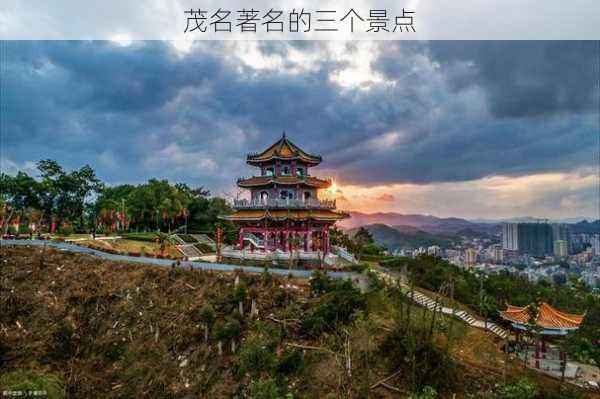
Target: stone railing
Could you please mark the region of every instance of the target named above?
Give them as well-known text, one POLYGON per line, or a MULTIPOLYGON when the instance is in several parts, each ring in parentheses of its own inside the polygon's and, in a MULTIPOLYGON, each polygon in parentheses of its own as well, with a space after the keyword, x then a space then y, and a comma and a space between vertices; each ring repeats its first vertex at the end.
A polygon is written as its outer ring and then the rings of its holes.
POLYGON ((239 209, 255 209, 270 208, 293 209, 336 209, 336 204, 335 200, 326 200, 308 199, 304 200, 292 199, 276 199, 254 200, 247 200, 244 199, 240 200, 234 200, 234 208, 239 209))

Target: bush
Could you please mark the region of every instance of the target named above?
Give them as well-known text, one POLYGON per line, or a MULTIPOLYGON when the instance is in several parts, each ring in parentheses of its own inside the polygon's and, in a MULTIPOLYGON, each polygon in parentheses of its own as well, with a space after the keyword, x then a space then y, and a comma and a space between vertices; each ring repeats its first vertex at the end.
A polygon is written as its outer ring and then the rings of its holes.
POLYGON ((66 360, 70 358, 75 354, 76 346, 75 330, 70 326, 61 322, 56 330, 52 335, 48 355, 51 359, 58 360, 66 360))
POLYGON ((453 383, 456 379, 456 373, 455 364, 446 350, 437 346, 433 340, 427 338, 428 334, 426 327, 407 327, 397 327, 387 334, 379 348, 380 354, 387 360, 390 370, 404 369, 405 375, 410 376, 410 380, 413 390, 419 390, 428 386, 439 392, 446 392, 453 389, 453 383))
POLYGON ((536 385, 524 378, 514 383, 508 383, 502 384, 496 389, 495 394, 495 398, 500 399, 531 399, 535 398, 538 394, 538 389, 536 385))
POLYGON ((289 374, 297 372, 301 368, 303 364, 303 360, 301 351, 296 349, 286 349, 282 354, 279 360, 277 367, 277 372, 281 374, 289 374))
POLYGON ((279 399, 280 397, 279 390, 276 383, 272 378, 261 380, 255 380, 250 383, 248 389, 247 396, 252 399, 279 399))
POLYGON ((311 280, 311 287, 313 291, 322 292, 326 292, 315 305, 311 308, 302 322, 302 329, 306 332, 313 335, 318 335, 326 331, 333 331, 338 323, 345 323, 350 321, 357 310, 366 310, 366 302, 364 297, 360 291, 352 285, 351 280, 335 281, 329 278, 318 275, 311 280))
POLYGON ((46 395, 42 396, 45 398, 52 399, 61 399, 65 397, 65 392, 64 385, 60 378, 54 375, 35 371, 16 371, 5 374, 0 377, 0 386, 3 391, 24 391, 45 391, 46 395))
POLYGON ((68 236, 73 234, 74 232, 74 228, 71 226, 61 226, 57 231, 59 235, 68 236))
POLYGON ((275 369, 277 363, 276 352, 276 348, 280 340, 280 333, 276 328, 266 324, 258 323, 254 331, 250 336, 242 345, 239 357, 241 373, 248 373, 257 376, 263 373, 269 373, 275 369))
POLYGON ((426 386, 418 393, 410 395, 408 399, 434 399, 438 397, 437 392, 435 389, 429 386, 426 386))
POLYGON ((360 273, 363 273, 364 271, 369 269, 369 265, 364 263, 355 263, 357 264, 352 264, 344 268, 345 271, 360 273))

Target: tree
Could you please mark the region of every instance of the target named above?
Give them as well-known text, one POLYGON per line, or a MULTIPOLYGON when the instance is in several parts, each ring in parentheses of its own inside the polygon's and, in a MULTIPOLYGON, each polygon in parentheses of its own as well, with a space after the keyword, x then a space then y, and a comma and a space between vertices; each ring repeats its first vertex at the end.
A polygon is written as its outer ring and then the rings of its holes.
POLYGON ((229 317, 226 322, 226 334, 228 338, 231 342, 231 352, 235 354, 236 348, 236 339, 240 336, 241 332, 241 323, 236 319, 232 317, 229 317))
POLYGON ((334 225, 329 231, 329 235, 331 244, 337 246, 343 247, 347 249, 352 249, 352 242, 348 235, 342 230, 338 227, 334 225))
POLYGON ((219 320, 215 324, 213 331, 214 338, 217 340, 218 352, 219 356, 222 356, 223 352, 222 347, 222 342, 228 338, 228 334, 226 325, 224 321, 219 320))
POLYGON ((354 245, 355 251, 357 254, 357 261, 361 262, 360 261, 364 249, 367 245, 374 244, 374 240, 371 234, 365 227, 361 226, 354 235, 352 240, 354 245))
POLYGON ((243 316, 244 312, 243 302, 246 300, 247 292, 246 288, 242 283, 234 288, 233 297, 236 302, 238 302, 238 310, 241 316, 243 316))
POLYGON ((202 323, 204 330, 204 339, 205 343, 208 342, 209 332, 211 328, 214 323, 216 316, 214 311, 212 307, 208 305, 206 305, 193 314, 193 319, 194 321, 202 323))
POLYGON ((88 164, 79 169, 68 173, 54 160, 43 160, 38 162, 37 167, 41 174, 42 183, 44 187, 50 194, 49 198, 50 202, 46 203, 51 216, 55 216, 63 221, 71 223, 77 221, 81 229, 84 225, 84 213, 86 202, 102 190, 103 186, 102 182, 97 177, 93 169, 88 164))
POLYGON ((4 211, 5 215, 8 212, 6 219, 2 218, 5 224, 4 231, 5 235, 7 231, 13 216, 17 216, 19 220, 24 218, 28 209, 37 209, 40 205, 40 200, 38 196, 39 188, 39 183, 24 172, 19 171, 14 177, 4 174, 0 174, 0 194, 6 207, 4 211))
POLYGON ((232 353, 235 353, 236 345, 236 340, 239 336, 241 332, 241 326, 240 322, 236 319, 232 317, 228 317, 223 321, 218 321, 215 325, 213 332, 215 338, 218 342, 218 346, 219 356, 221 356, 223 352, 222 349, 222 345, 223 341, 230 340, 231 342, 231 349, 232 353))

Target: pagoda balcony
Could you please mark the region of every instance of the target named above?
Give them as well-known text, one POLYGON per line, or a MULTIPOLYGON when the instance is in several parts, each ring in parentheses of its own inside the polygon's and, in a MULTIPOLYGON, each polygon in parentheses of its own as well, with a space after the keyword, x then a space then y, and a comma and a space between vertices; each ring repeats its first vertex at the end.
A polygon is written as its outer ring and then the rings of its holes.
POLYGON ((241 200, 234 200, 234 205, 232 206, 236 209, 263 209, 267 208, 272 209, 336 209, 336 200, 325 200, 309 199, 305 200, 291 199, 277 199, 255 200, 249 200, 243 199, 241 200))
POLYGON ((283 174, 281 175, 266 175, 247 177, 241 177, 237 179, 238 186, 247 188, 264 186, 273 184, 282 185, 288 185, 305 184, 312 187, 319 188, 329 188, 334 181, 330 178, 320 178, 310 175, 303 175, 283 174))

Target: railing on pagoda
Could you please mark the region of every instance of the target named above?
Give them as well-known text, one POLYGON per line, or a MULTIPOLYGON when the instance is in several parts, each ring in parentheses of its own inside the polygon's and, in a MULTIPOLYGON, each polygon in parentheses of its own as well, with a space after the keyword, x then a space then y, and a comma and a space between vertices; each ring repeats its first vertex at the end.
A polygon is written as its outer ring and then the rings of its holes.
POLYGON ((241 199, 243 200, 234 200, 234 208, 239 209, 261 209, 265 208, 280 209, 336 209, 336 200, 324 200, 308 199, 304 200, 292 199, 279 199, 251 200, 241 199))

